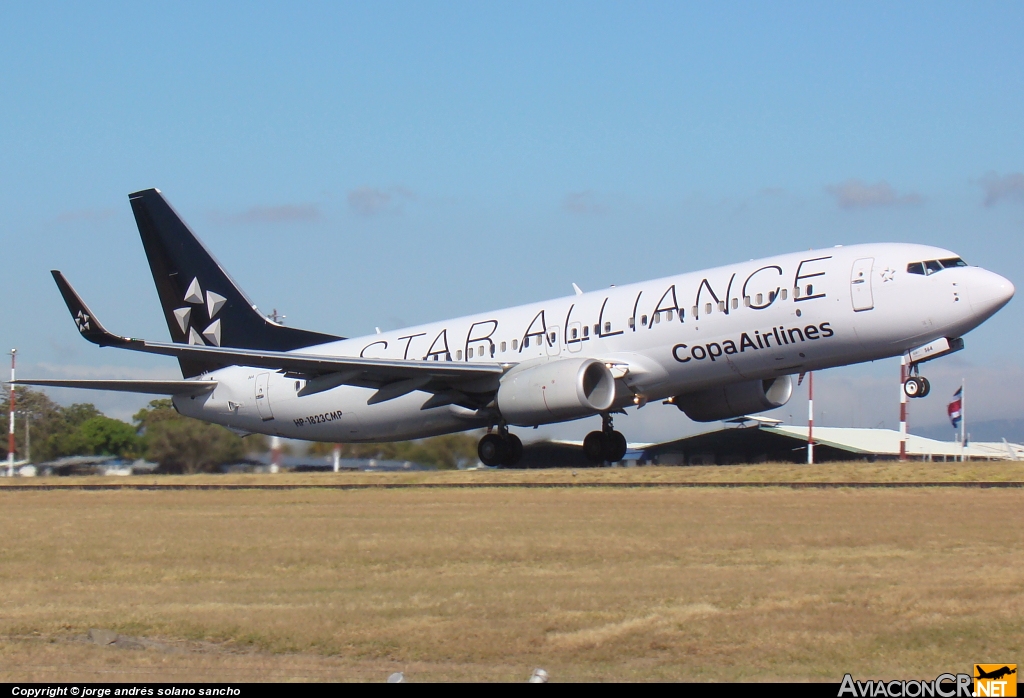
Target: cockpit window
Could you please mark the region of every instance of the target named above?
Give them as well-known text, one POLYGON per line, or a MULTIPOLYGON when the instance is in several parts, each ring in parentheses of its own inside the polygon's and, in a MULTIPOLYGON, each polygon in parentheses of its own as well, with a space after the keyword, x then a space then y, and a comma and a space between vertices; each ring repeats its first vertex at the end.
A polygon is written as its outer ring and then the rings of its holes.
POLYGON ((957 267, 964 267, 968 266, 965 261, 958 257, 939 260, 932 260, 921 262, 913 262, 908 264, 907 268, 907 272, 912 274, 929 275, 936 273, 942 270, 957 267))

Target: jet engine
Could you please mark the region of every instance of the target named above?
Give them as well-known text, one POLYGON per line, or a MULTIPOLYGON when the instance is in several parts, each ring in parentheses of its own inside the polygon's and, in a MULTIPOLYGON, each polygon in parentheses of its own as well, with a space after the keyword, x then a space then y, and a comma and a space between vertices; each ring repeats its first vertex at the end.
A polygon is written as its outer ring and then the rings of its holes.
POLYGON ((496 397, 497 406, 501 414, 510 425, 530 426, 585 417, 610 409, 615 395, 615 380, 607 365, 590 358, 556 360, 515 369, 502 377, 496 397))
POLYGON ((780 407, 788 402, 793 392, 793 384, 792 377, 787 375, 772 379, 749 381, 677 396, 673 403, 692 420, 700 422, 708 422, 736 417, 780 407))

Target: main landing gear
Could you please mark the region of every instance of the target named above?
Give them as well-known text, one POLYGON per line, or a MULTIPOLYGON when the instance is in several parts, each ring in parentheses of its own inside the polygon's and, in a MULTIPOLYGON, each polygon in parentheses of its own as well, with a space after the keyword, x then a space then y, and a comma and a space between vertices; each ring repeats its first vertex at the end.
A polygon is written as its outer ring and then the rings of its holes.
POLYGON ((523 452, 523 445, 519 437, 509 432, 506 425, 501 425, 496 433, 489 433, 482 437, 478 445, 478 456, 483 464, 488 466, 511 467, 516 465, 521 459, 523 452))
POLYGON ((930 382, 925 377, 918 375, 919 369, 917 365, 912 365, 911 368, 912 375, 905 380, 903 388, 906 395, 910 398, 922 398, 927 396, 930 392, 930 382))
POLYGON ((583 450, 586 457, 591 463, 597 465, 607 462, 612 463, 621 461, 625 455, 627 448, 627 443, 625 438, 620 432, 613 430, 611 414, 604 413, 602 417, 602 430, 591 432, 586 436, 583 442, 583 450))

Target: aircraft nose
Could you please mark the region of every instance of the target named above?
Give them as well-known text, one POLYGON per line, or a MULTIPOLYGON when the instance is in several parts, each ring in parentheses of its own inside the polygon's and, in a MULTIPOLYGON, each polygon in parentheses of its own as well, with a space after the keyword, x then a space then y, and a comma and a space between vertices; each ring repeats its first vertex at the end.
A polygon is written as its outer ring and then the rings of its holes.
POLYGON ((969 285, 969 293, 970 303, 975 315, 982 319, 988 318, 1004 306, 1013 296, 1015 292, 1015 286, 1009 280, 995 273, 980 269, 969 285))

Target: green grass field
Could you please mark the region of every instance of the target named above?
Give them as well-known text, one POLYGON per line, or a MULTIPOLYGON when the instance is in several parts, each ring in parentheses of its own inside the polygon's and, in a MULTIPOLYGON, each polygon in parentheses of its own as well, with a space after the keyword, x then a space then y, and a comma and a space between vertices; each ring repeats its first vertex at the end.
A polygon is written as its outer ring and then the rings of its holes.
MULTIPOLYGON (((933 677, 942 671, 968 671, 973 661, 1016 662, 1021 657, 1024 587, 1022 489, 758 489, 601 488, 228 491, 0 491, 5 534, 0 539, 0 681, 283 680, 384 680, 392 671, 404 671, 409 680, 525 680, 536 666, 545 668, 554 680, 839 680, 846 671, 860 678, 933 677), (85 638, 90 628, 105 628, 134 639, 102 647, 85 638)), ((1020 465, 1009 463, 622 469, 578 471, 576 479, 767 481, 1024 480, 1020 465)), ((259 482, 395 481, 569 481, 568 471, 491 472, 258 476, 259 482)), ((205 476, 205 480, 247 482, 251 476, 205 476)), ((200 482, 200 476, 157 481, 200 482)))

